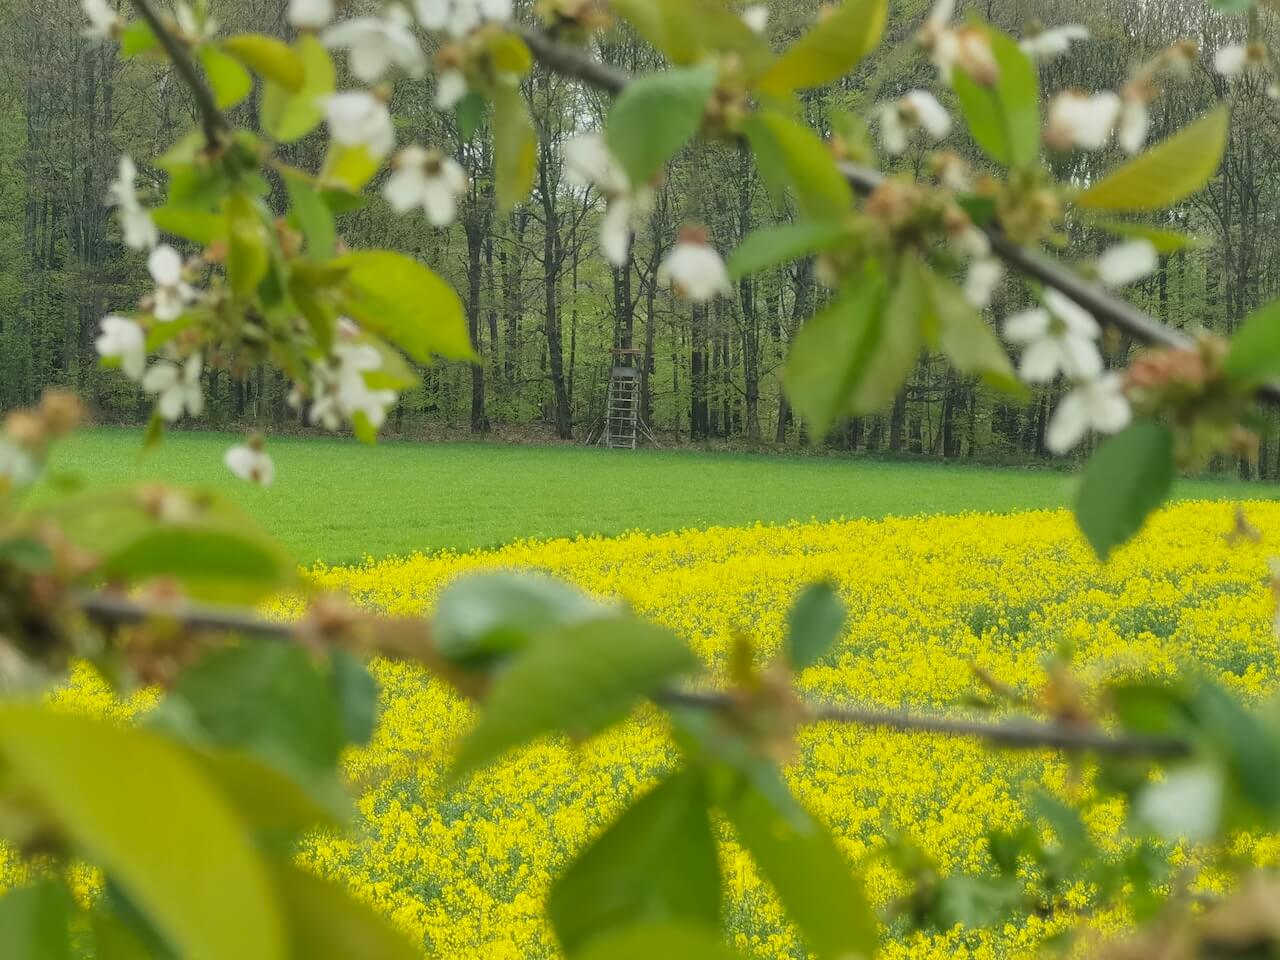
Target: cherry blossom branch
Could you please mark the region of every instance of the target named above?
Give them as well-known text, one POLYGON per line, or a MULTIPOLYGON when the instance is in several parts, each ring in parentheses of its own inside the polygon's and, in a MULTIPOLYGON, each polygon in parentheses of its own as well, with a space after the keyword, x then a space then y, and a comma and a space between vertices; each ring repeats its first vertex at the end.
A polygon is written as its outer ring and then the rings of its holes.
MULTIPOLYGON (((913 715, 895 711, 877 711, 835 704, 805 703, 804 714, 811 722, 830 722, 897 731, 976 738, 1001 747, 1026 750, 1045 749, 1092 752, 1117 756, 1144 756, 1168 758, 1187 755, 1191 747, 1186 741, 1174 738, 1149 736, 1113 736, 1100 731, 1024 721, 997 724, 938 716, 913 715)), ((194 630, 233 633, 287 642, 307 635, 309 623, 268 621, 241 611, 194 605, 148 606, 117 595, 92 593, 77 597, 76 605, 89 620, 103 627, 138 625, 151 621, 177 623, 194 630)), ((653 700, 662 705, 724 712, 733 709, 737 702, 727 693, 668 690, 654 695, 653 700)), ((364 625, 377 629, 378 619, 370 618, 364 625)))
POLYGON ((147 0, 131 0, 132 4, 166 52, 183 82, 191 92, 195 100, 206 142, 211 147, 218 146, 230 127, 217 105, 211 90, 198 73, 185 47, 178 38, 173 35, 147 0))
MULTIPOLYGON (((1025 274, 1062 293, 1093 315, 1099 322, 1116 327, 1140 342, 1161 347, 1183 347, 1193 344, 1191 338, 1173 329, 1124 300, 1112 296, 1071 269, 1038 251, 1012 242, 993 226, 987 226, 986 232, 996 255, 1025 274)), ((536 29, 522 28, 521 35, 535 57, 550 68, 615 96, 630 82, 627 75, 597 61, 585 51, 562 43, 536 29)), ((842 161, 839 168, 854 191, 863 196, 870 194, 884 181, 884 175, 875 169, 842 161)), ((1280 384, 1264 384, 1257 392, 1259 397, 1273 404, 1280 404, 1280 384)))

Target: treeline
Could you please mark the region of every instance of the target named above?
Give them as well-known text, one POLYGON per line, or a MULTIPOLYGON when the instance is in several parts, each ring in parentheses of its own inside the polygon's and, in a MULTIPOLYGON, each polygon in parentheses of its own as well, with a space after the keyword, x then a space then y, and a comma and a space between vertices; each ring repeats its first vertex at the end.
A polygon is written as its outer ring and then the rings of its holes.
MULTIPOLYGON (((683 223, 701 222, 726 254, 750 230, 794 215, 771 202, 748 155, 729 145, 693 145, 671 164, 624 269, 611 268, 597 251, 601 198, 569 183, 560 144, 600 123, 608 101, 535 67, 524 87, 542 130, 533 195, 508 216, 497 215, 492 191, 492 147, 485 124, 467 140, 454 117, 432 107, 432 79, 396 84, 396 113, 409 118, 398 140, 442 147, 464 165, 472 181, 454 226, 435 230, 420 216, 395 216, 373 189, 369 204, 344 216, 339 228, 352 247, 387 246, 415 253, 450 279, 467 307, 471 336, 483 363, 424 368, 422 389, 404 395, 388 428, 408 434, 531 425, 564 439, 583 438, 602 411, 613 348, 638 350, 644 418, 660 437, 757 443, 808 443, 779 386, 779 372, 791 337, 827 296, 810 261, 740 280, 735 296, 693 309, 675 300, 656 280, 657 267, 683 223)), ((192 104, 174 78, 153 64, 121 61, 112 48, 84 39, 78 0, 13 0, 0 13, 0 408, 30 403, 47 383, 73 386, 107 421, 142 422, 149 406, 125 379, 97 366, 93 343, 101 315, 146 293, 144 262, 125 249, 104 198, 121 152, 135 157, 144 183, 160 183, 153 158, 193 124, 192 104)), ((1126 294, 1174 327, 1229 332, 1249 311, 1277 294, 1280 114, 1263 78, 1225 82, 1206 58, 1154 103, 1154 140, 1224 99, 1234 107, 1231 139, 1221 171, 1208 190, 1160 222, 1196 235, 1200 244, 1162 258, 1159 272, 1126 294)), ((924 354, 913 375, 889 409, 851 421, 826 442, 850 450, 910 451, 937 457, 1011 459, 1045 456, 1044 435, 1059 390, 1037 389, 1025 405, 1014 405, 924 354)), ((1042 69, 1047 88, 1118 89, 1135 65, 1188 36, 1210 52, 1229 40, 1229 24, 1200 0, 1070 2, 1052 7, 1053 21, 1088 25, 1094 39, 1042 69)), ((934 83, 930 66, 909 44, 930 3, 904 0, 894 6, 885 50, 840 85, 805 96, 808 120, 825 130, 837 110, 873 115, 876 104, 934 83)), ((281 430, 301 426, 287 400, 288 386, 265 368, 205 375, 211 422, 281 430)), ((282 28, 283 0, 219 0, 215 13, 227 29, 282 28)), ((962 5, 1019 36, 1047 8, 1030 0, 972 0, 962 5)), ((596 55, 624 71, 653 69, 646 47, 615 30, 596 42, 596 55)), ((769 33, 781 44, 816 14, 812 0, 772 2, 769 33)), ((1054 159, 1056 176, 1085 182, 1117 159, 1104 153, 1054 159)), ((1070 224, 1061 241, 1065 257, 1092 256, 1106 241, 1084 224, 1070 224)), ((1272 422, 1263 435, 1261 475, 1280 476, 1280 445, 1272 422)), ((1024 288, 1006 280, 993 304, 996 318, 1026 305, 1024 288)), ((318 139, 305 139, 287 150, 288 161, 315 170, 321 161, 318 139)), ((945 145, 980 166, 977 150, 958 132, 945 145)), ((928 164, 928 150, 914 146, 900 161, 918 170, 928 164)), ((257 98, 249 98, 232 119, 252 127, 257 98)), ((1120 363, 1132 346, 1112 341, 1108 356, 1120 363)))

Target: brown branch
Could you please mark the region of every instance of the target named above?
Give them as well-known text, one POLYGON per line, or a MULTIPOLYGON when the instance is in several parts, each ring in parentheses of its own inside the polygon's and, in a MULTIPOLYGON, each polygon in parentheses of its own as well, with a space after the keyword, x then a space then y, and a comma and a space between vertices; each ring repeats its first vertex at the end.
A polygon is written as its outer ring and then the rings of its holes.
MULTIPOLYGON (((1068 267, 1034 250, 1012 242, 997 229, 988 226, 987 231, 993 251, 1003 260, 1027 275, 1059 291, 1077 303, 1101 322, 1116 327, 1142 343, 1166 347, 1190 346, 1191 339, 1123 300, 1112 296, 1068 267)), ((594 60, 586 51, 559 42, 538 30, 523 27, 522 36, 536 58, 550 68, 611 94, 619 94, 629 82, 629 76, 594 60)), ((885 179, 879 171, 843 161, 839 167, 854 191, 864 196, 875 190, 885 179)), ((1280 404, 1280 384, 1265 384, 1257 392, 1259 397, 1273 404, 1280 404)))
POLYGON ((152 31, 172 62, 181 79, 191 92, 195 100, 206 142, 210 148, 219 146, 224 136, 229 130, 229 125, 217 105, 211 90, 196 69, 187 49, 168 28, 147 0, 132 0, 133 6, 152 31))
MULTIPOLYGON (((806 703, 806 715, 814 722, 831 722, 890 730, 976 738, 1001 747, 1017 749, 1050 749, 1092 752, 1123 756, 1177 757, 1186 755, 1191 747, 1181 739, 1146 736, 1113 736, 1096 730, 1082 730, 1060 725, 1026 722, 995 724, 961 719, 865 709, 832 704, 806 703)), ((152 607, 115 595, 92 593, 77 598, 77 606, 91 622, 108 627, 140 624, 151 620, 177 622, 194 630, 234 633, 276 640, 292 640, 306 632, 305 624, 268 621, 240 611, 184 604, 152 607)), ((653 699, 662 705, 721 711, 733 709, 736 703, 727 693, 672 691, 659 692, 653 699)), ((364 647, 379 650, 389 656, 410 656, 419 661, 429 660, 428 668, 449 670, 450 665, 438 660, 438 655, 416 644, 404 654, 400 645, 374 643, 364 647)), ((378 624, 372 618, 362 624, 376 633, 378 624)), ((389 630, 395 630, 395 621, 384 621, 389 630)))

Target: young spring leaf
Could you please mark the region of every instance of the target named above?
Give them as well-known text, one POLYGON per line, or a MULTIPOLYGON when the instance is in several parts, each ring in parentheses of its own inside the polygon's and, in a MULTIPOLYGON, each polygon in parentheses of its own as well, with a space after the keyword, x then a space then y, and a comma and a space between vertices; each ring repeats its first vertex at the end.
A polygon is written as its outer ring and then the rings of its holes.
POLYGON ((1089 225, 1122 238, 1148 240, 1160 255, 1169 255, 1184 249, 1195 248, 1202 245, 1202 239, 1194 235, 1133 221, 1091 217, 1086 219, 1089 225))
POLYGON ((1243 385, 1256 386, 1269 379, 1280 376, 1280 301, 1275 301, 1253 312, 1232 337, 1230 349, 1224 363, 1224 370, 1232 379, 1243 385))
POLYGON ((717 926, 705 926, 674 922, 637 924, 618 928, 592 942, 575 960, 679 960, 746 960, 743 956, 726 945, 717 926))
POLYGON ((747 119, 745 130, 763 175, 767 180, 772 180, 775 189, 782 184, 791 188, 800 207, 807 217, 817 220, 842 220, 847 217, 853 201, 852 191, 824 143, 813 130, 783 113, 773 110, 765 110, 747 119))
POLYGON ((625 716, 638 699, 657 690, 664 683, 697 667, 697 660, 683 641, 667 630, 625 615, 590 620, 540 637, 496 677, 475 729, 465 738, 457 754, 451 777, 455 780, 517 746, 549 733, 591 735, 625 716))
POLYGON ((533 184, 537 138, 526 104, 518 88, 501 85, 494 90, 492 123, 494 140, 495 194, 499 213, 504 214, 527 196, 533 184))
POLYGON ((973 139, 994 161, 1008 168, 1033 167, 1039 160, 1041 134, 1038 75, 1034 64, 1013 39, 998 29, 986 27, 993 53, 999 69, 998 79, 991 85, 981 85, 961 69, 957 69, 954 84, 960 106, 973 139))
POLYGON ((786 640, 787 657, 793 670, 800 671, 819 661, 839 638, 846 617, 846 609, 831 582, 818 582, 808 586, 799 594, 788 615, 788 632, 786 640))
POLYGON ((155 51, 159 48, 158 39, 146 21, 140 19, 132 21, 125 26, 120 38, 120 54, 125 60, 155 51))
POLYGON ((83 717, 57 713, 35 705, 0 706, 0 751, 8 775, 96 864, 102 866, 181 955, 231 960, 252 956, 266 960, 282 960, 287 955, 283 923, 265 863, 250 843, 243 823, 180 747, 153 734, 83 717))
POLYGON ((262 77, 271 81, 290 93, 297 94, 302 92, 307 73, 306 66, 299 54, 280 40, 260 34, 240 34, 224 39, 222 46, 225 51, 262 77))
POLYGON ((989 324, 967 300, 953 282, 933 271, 928 271, 931 318, 936 324, 936 331, 931 331, 928 339, 937 344, 959 373, 979 376, 992 387, 1014 395, 1021 395, 1026 391, 1017 377, 1007 353, 989 324))
POLYGON ((69 927, 73 904, 65 888, 53 879, 45 879, 31 885, 12 888, 0 896, 0 955, 7 960, 70 960, 72 953, 69 927))
POLYGON ((849 233, 843 225, 828 221, 799 221, 794 223, 762 227, 754 231, 740 242, 728 259, 728 266, 731 277, 735 279, 799 258, 814 252, 837 246, 848 239, 849 233))
POLYGON ((1078 196, 1077 205, 1085 209, 1139 211, 1157 210, 1171 205, 1198 191, 1206 185, 1219 166, 1226 144, 1229 120, 1227 107, 1221 106, 1112 172, 1078 196))
POLYGON ((917 362, 923 345, 923 320, 929 307, 928 290, 928 269, 916 253, 909 251, 902 254, 893 290, 889 296, 873 354, 854 389, 848 411, 854 414, 872 413, 884 409, 901 389, 917 362))
POLYGON ((667 161, 697 133, 710 97, 717 82, 716 66, 709 65, 687 68, 668 68, 632 81, 618 98, 610 111, 605 133, 606 142, 633 184, 643 183, 661 171, 667 161))
POLYGON ((253 79, 237 60, 213 46, 203 46, 199 52, 199 58, 204 68, 215 97, 215 102, 220 109, 228 109, 242 102, 252 91, 253 79))
POLYGON ((874 957, 877 944, 877 923, 858 878, 825 827, 797 805, 782 812, 771 798, 771 794, 744 780, 736 794, 724 802, 725 811, 740 841, 748 850, 764 877, 769 881, 811 952, 820 960, 848 960, 874 957))
POLYGON ((823 17, 783 53, 759 78, 756 85, 761 92, 781 97, 800 89, 822 86, 835 81, 849 72, 878 44, 885 25, 888 9, 888 0, 846 0, 841 6, 823 17))
POLYGON ((1206 737, 1221 757, 1239 787, 1239 794, 1271 823, 1275 821, 1275 812, 1280 803, 1280 779, 1276 775, 1280 759, 1280 743, 1259 717, 1250 712, 1233 696, 1219 686, 1206 680, 1200 680, 1193 689, 1190 704, 1200 733, 1206 737))
POLYGON ((161 206, 151 210, 152 219, 161 230, 166 232, 203 245, 208 245, 220 241, 226 241, 228 229, 228 218, 224 215, 168 206, 161 206))
POLYGON ((737 55, 749 73, 756 73, 773 60, 768 45, 748 27, 739 15, 728 9, 722 0, 614 0, 613 9, 623 17, 645 38, 677 65, 691 65, 706 61, 708 53, 731 53, 737 55))
POLYGON ((358 957, 362 960, 419 960, 423 954, 404 935, 370 907, 353 899, 347 890, 286 862, 273 863, 274 880, 291 936, 294 957, 310 960, 347 960, 358 957))
POLYGON ((373 734, 377 717, 378 699, 378 685, 363 662, 351 653, 342 649, 334 649, 330 656, 330 681, 335 695, 345 743, 364 746, 369 742, 373 734))
POLYGON ((1139 421, 1101 443, 1086 466, 1076 502, 1076 517, 1081 530, 1092 545, 1099 559, 1105 561, 1113 548, 1124 543, 1139 531, 1149 513, 1158 507, 1167 497, 1174 477, 1174 438, 1168 427, 1149 421, 1139 421))
POLYGON ((252 298, 267 272, 269 265, 268 237, 267 229, 252 200, 242 192, 236 192, 228 200, 228 247, 226 268, 229 285, 236 296, 243 300, 252 298))
POLYGON ((336 231, 333 214, 320 193, 306 176, 287 175, 283 177, 290 199, 291 207, 290 218, 303 234, 308 254, 316 260, 327 260, 333 256, 336 243, 336 231))
POLYGON ((301 87, 296 93, 279 84, 268 81, 264 84, 260 114, 263 129, 278 142, 292 142, 304 136, 317 126, 324 118, 323 99, 335 91, 335 71, 332 59, 323 44, 313 33, 302 33, 296 42, 294 48, 303 67, 304 75, 301 87))
POLYGON ((630 922, 662 922, 676 920, 716 927, 720 918, 721 882, 716 844, 706 810, 707 800, 701 772, 690 768, 674 774, 633 804, 568 867, 552 888, 546 909, 567 956, 575 957, 596 938, 630 922))
POLYGON ((332 260, 332 267, 346 271, 343 305, 346 312, 370 331, 395 343, 416 361, 427 363, 434 354, 450 359, 471 360, 475 358, 468 335, 462 303, 452 288, 434 272, 414 259, 390 250, 362 250, 332 260))
POLYGON ((847 414, 856 388, 873 357, 879 340, 883 318, 883 280, 869 276, 830 306, 805 322, 792 342, 783 375, 783 382, 792 404, 816 436, 823 436, 838 419, 847 414))

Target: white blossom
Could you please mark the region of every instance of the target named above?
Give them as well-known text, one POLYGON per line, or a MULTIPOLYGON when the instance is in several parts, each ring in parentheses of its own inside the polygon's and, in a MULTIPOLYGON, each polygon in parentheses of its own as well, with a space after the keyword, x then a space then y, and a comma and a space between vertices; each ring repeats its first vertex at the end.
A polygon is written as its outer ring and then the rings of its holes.
POLYGON ((970 304, 980 309, 984 309, 989 306, 996 287, 1004 274, 1004 268, 1001 262, 991 257, 986 257, 975 260, 969 267, 964 287, 964 296, 970 304))
POLYGON ((731 295, 732 288, 725 264, 718 252, 706 242, 705 234, 697 230, 687 230, 661 264, 657 273, 658 283, 670 285, 677 296, 695 303, 707 302, 719 295, 731 295))
POLYGON ((467 83, 465 74, 459 69, 443 69, 438 74, 434 101, 437 108, 444 110, 450 109, 457 105, 467 93, 467 83))
POLYGON ((742 20, 755 34, 762 34, 766 31, 769 18, 769 7, 764 4, 754 4, 745 8, 742 14, 742 20))
POLYGON ((1024 38, 1020 43, 1021 50, 1034 60, 1047 61, 1066 53, 1073 42, 1087 40, 1090 36, 1089 30, 1081 25, 1071 24, 1045 30, 1024 38))
POLYGON ((1028 309, 1008 317, 1004 324, 1004 333, 1007 339, 1024 347, 1018 371, 1023 380, 1030 383, 1049 383, 1060 372, 1072 380, 1091 379, 1102 372, 1102 360, 1095 342, 1101 333, 1098 324, 1090 314, 1058 291, 1049 289, 1045 296, 1045 307, 1028 309))
POLYGON ((291 25, 299 29, 318 30, 328 25, 334 14, 334 0, 289 0, 288 19, 291 25))
POLYGON ((947 136, 951 128, 951 119, 948 113, 931 93, 921 90, 912 90, 894 103, 883 105, 879 116, 882 140, 886 151, 892 155, 901 154, 906 148, 909 133, 915 129, 923 129, 933 140, 941 140, 947 136))
POLYGON ((377 349, 369 344, 356 341, 358 332, 354 325, 344 320, 339 323, 339 334, 346 340, 335 345, 330 361, 312 367, 313 401, 309 411, 310 420, 330 430, 338 430, 344 421, 353 421, 357 414, 362 414, 376 431, 385 422, 386 411, 397 402, 397 392, 387 389, 371 389, 366 382, 366 374, 381 369, 382 358, 377 349))
POLYGON ((1146 142, 1150 125, 1150 116, 1148 104, 1143 97, 1124 94, 1117 129, 1117 140, 1122 149, 1131 155, 1135 155, 1141 151, 1146 142))
POLYGON ((117 179, 110 183, 108 189, 108 203, 117 209, 126 246, 140 250, 154 248, 159 239, 159 233, 150 213, 141 203, 137 195, 135 186, 137 171, 132 159, 126 154, 119 158, 117 179))
POLYGON ((1221 75, 1230 77, 1242 74, 1250 63, 1251 58, 1249 46, 1240 44, 1222 47, 1215 53, 1214 62, 1215 71, 1221 75))
POLYGON ((993 84, 999 76, 999 69, 987 34, 981 27, 969 26, 957 28, 951 24, 956 4, 955 0, 937 0, 919 35, 919 42, 925 47, 943 82, 950 85, 956 67, 960 67, 978 83, 985 85, 993 84))
POLYGON ((153 250, 148 260, 148 268, 155 284, 153 313, 159 321, 171 321, 177 319, 189 304, 197 298, 197 292, 183 280, 183 261, 175 248, 163 243, 153 250))
POLYGON ((203 409, 204 401, 201 385, 202 359, 200 352, 195 352, 181 365, 165 360, 158 361, 143 375, 141 383, 144 392, 157 395, 157 409, 161 417, 170 422, 180 419, 185 411, 194 416, 199 416, 203 409))
POLYGON ((325 98, 326 117, 330 134, 336 142, 346 147, 365 146, 373 157, 381 158, 387 155, 395 145, 394 125, 386 105, 381 99, 369 93, 361 91, 346 91, 325 98))
POLYGON ((175 17, 179 28, 185 36, 195 44, 200 44, 213 38, 219 27, 218 21, 206 13, 198 17, 195 11, 187 2, 178 2, 175 6, 175 17))
POLYGON ((117 359, 121 369, 128 378, 136 382, 142 377, 145 365, 146 354, 144 333, 140 325, 131 319, 110 314, 102 320, 100 326, 100 334, 95 341, 96 350, 101 357, 106 358, 117 359))
POLYGON ((275 475, 274 461, 260 446, 252 443, 236 445, 228 448, 224 456, 224 464, 233 474, 241 479, 266 487, 272 485, 275 475))
POLYGON ((1168 841, 1187 840, 1198 843, 1212 839, 1219 824, 1223 795, 1222 775, 1210 765, 1202 764, 1176 769, 1166 773, 1162 780, 1147 785, 1136 799, 1137 816, 1168 841))
POLYGON ((361 17, 337 24, 326 29, 321 39, 328 48, 347 48, 350 68, 357 78, 366 83, 374 83, 393 67, 399 67, 412 77, 422 77, 426 66, 425 56, 412 32, 412 22, 407 10, 398 5, 392 5, 380 16, 361 17))
POLYGON ((1064 454, 1078 444, 1091 429, 1101 433, 1116 433, 1128 425, 1132 416, 1130 405, 1123 392, 1123 380, 1118 373, 1109 373, 1096 378, 1086 380, 1078 385, 1063 398, 1054 412, 1046 433, 1046 445, 1054 454, 1064 454))
POLYGON ((607 208, 601 223, 601 248, 606 259, 615 266, 624 266, 627 262, 632 233, 636 223, 652 207, 653 191, 647 184, 633 186, 623 167, 609 150, 601 134, 593 133, 572 138, 565 146, 566 171, 570 181, 579 186, 594 186, 606 200, 607 208))
POLYGON ((40 466, 36 459, 23 447, 0 436, 0 479, 6 482, 0 484, 0 494, 5 493, 5 487, 25 487, 34 482, 40 474, 40 466))
POLYGON ((1158 269, 1158 254, 1153 244, 1146 239, 1135 239, 1112 246, 1100 255, 1096 265, 1098 277, 1104 286, 1115 288, 1125 286, 1149 276, 1158 269))
POLYGON ((1106 145, 1115 126, 1121 109, 1120 97, 1112 91, 1105 91, 1091 95, 1076 91, 1067 91, 1054 98, 1049 107, 1045 140, 1052 148, 1066 150, 1074 146, 1087 150, 1098 150, 1106 145))
POLYGON ((97 40, 107 40, 113 38, 122 26, 122 21, 115 9, 108 0, 81 0, 82 9, 90 24, 81 33, 87 38, 97 40))
POLYGON ((483 22, 505 23, 512 18, 512 0, 415 0, 415 7, 419 21, 424 28, 435 31, 443 30, 455 37, 464 37, 483 22))
POLYGON ((395 170, 387 180, 383 192, 388 202, 397 213, 404 214, 417 207, 422 207, 433 226, 442 227, 452 223, 456 216, 456 197, 465 193, 468 186, 468 179, 462 167, 454 160, 437 149, 427 149, 417 146, 410 146, 401 150, 394 159, 395 170))

